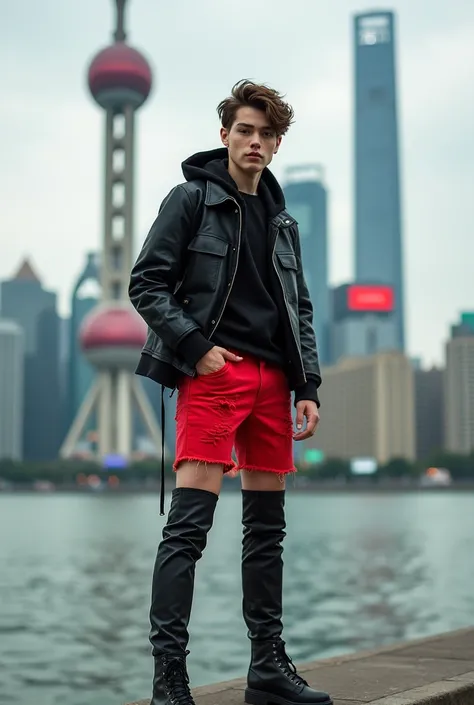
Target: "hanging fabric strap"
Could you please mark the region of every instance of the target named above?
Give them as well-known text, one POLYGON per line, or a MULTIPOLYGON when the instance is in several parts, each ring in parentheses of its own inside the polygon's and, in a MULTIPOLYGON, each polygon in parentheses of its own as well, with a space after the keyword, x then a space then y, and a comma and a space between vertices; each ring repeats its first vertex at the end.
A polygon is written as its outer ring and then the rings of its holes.
POLYGON ((161 385, 161 478, 160 501, 160 515, 164 517, 165 489, 165 413, 164 390, 164 385, 161 385))

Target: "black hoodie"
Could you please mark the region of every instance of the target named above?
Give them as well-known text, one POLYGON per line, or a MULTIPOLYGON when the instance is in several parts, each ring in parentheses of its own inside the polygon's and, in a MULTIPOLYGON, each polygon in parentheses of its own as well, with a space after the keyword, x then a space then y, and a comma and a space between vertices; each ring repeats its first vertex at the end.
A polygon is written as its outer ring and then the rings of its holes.
POLYGON ((228 161, 222 157, 226 150, 216 150, 195 155, 183 163, 183 173, 187 180, 211 180, 221 184, 226 191, 234 197, 241 207, 243 222, 239 262, 235 280, 220 323, 210 342, 197 331, 185 338, 178 351, 193 366, 214 345, 249 354, 272 363, 283 366, 285 360, 283 332, 280 323, 280 315, 272 289, 271 274, 271 258, 269 248, 269 221, 285 208, 284 197, 278 182, 267 169, 262 173, 257 196, 240 193, 228 170, 228 161))

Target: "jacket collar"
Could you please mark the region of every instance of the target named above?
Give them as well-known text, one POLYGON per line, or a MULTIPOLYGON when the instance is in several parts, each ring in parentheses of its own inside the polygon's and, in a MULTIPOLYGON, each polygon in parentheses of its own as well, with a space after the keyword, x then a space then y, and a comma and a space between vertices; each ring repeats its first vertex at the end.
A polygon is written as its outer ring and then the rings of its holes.
MULTIPOLYGON (((219 184, 211 180, 207 180, 206 185, 205 205, 211 207, 219 205, 228 200, 236 202, 236 199, 231 195, 219 184)), ((289 227, 296 224, 296 221, 288 213, 285 208, 271 219, 271 224, 277 227, 289 227)))
POLYGON ((214 206, 220 204, 226 200, 230 200, 235 201, 235 200, 220 184, 210 180, 207 180, 206 185, 206 191, 205 206, 214 206))

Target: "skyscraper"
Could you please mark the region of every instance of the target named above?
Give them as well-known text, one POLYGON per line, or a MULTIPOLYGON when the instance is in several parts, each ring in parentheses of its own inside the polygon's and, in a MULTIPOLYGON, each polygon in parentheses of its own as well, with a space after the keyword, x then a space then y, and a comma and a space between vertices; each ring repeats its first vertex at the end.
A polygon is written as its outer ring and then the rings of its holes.
POLYGON ((330 296, 328 276, 327 193, 322 166, 314 164, 290 166, 286 169, 284 179, 284 190, 286 203, 289 213, 297 220, 300 234, 302 257, 304 272, 314 309, 314 323, 321 363, 326 365, 329 361, 330 296))
POLYGON ((24 353, 23 340, 23 331, 18 324, 8 320, 0 318, 0 451, 0 459, 20 460, 22 456, 23 412, 24 353))
POLYGON ((393 286, 395 293, 395 311, 398 349, 405 350, 403 268, 398 136, 394 14, 390 12, 371 12, 357 15, 354 19, 355 45, 355 228, 356 281, 370 281, 393 286))
POLYGON ((61 403, 59 357, 59 318, 56 308, 56 294, 44 289, 41 282, 28 260, 24 260, 14 278, 1 283, 1 312, 3 316, 19 324, 24 334, 25 366, 23 448, 24 457, 28 460, 48 460, 57 457, 61 436, 61 403))
POLYGON ((393 288, 388 285, 359 284, 344 284, 336 287, 333 291, 331 350, 331 360, 332 364, 338 363, 343 358, 375 355, 380 352, 385 352, 397 350, 397 344, 396 327, 394 317, 394 305, 393 288))

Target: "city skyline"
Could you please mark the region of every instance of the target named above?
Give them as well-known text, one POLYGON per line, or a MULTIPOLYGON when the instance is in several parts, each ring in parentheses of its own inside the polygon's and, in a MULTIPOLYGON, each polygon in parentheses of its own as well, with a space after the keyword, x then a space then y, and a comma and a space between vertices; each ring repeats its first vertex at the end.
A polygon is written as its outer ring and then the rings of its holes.
MULTIPOLYGON (((296 108, 296 120, 272 169, 280 180, 287 166, 309 161, 323 164, 330 194, 329 233, 330 280, 332 285, 353 279, 352 135, 352 15, 369 8, 348 0, 335 0, 330 9, 311 8, 301 0, 292 4, 292 21, 298 25, 298 61, 287 62, 288 52, 277 51, 289 30, 277 3, 271 16, 258 4, 242 1, 238 13, 207 0, 196 11, 190 2, 188 12, 139 0, 133 3, 132 45, 135 40, 158 70, 158 93, 143 112, 138 149, 137 207, 135 247, 137 251, 165 193, 182 178, 179 163, 191 153, 218 144, 218 123, 214 106, 244 74, 280 88, 296 108), (202 81, 206 57, 228 50, 229 41, 246 30, 253 21, 260 25, 258 63, 253 52, 214 63, 210 81, 202 81), (206 30, 209 40, 199 49, 203 62, 193 60, 195 37, 206 30)), ((3 94, 10 96, 1 114, 0 131, 4 167, 0 184, 5 197, 0 226, 2 233, 1 280, 13 276, 25 254, 30 256, 47 289, 59 292, 61 315, 67 314, 72 284, 86 251, 95 250, 101 238, 102 168, 101 114, 88 100, 83 62, 104 44, 104 28, 110 25, 111 1, 89 1, 66 8, 57 0, 47 0, 38 7, 26 0, 6 10, 7 38, 0 51, 5 64, 14 59, 15 70, 2 75, 3 94), (41 17, 44 29, 38 37, 35 28, 41 17)), ((463 1, 429 3, 422 0, 416 9, 405 0, 388 5, 397 13, 399 87, 406 278, 407 348, 410 355, 423 357, 427 364, 442 361, 450 324, 461 311, 474 307, 469 263, 474 256, 470 186, 474 178, 467 142, 471 137, 473 99, 469 79, 474 50, 469 38, 474 27, 474 7, 463 1)))

